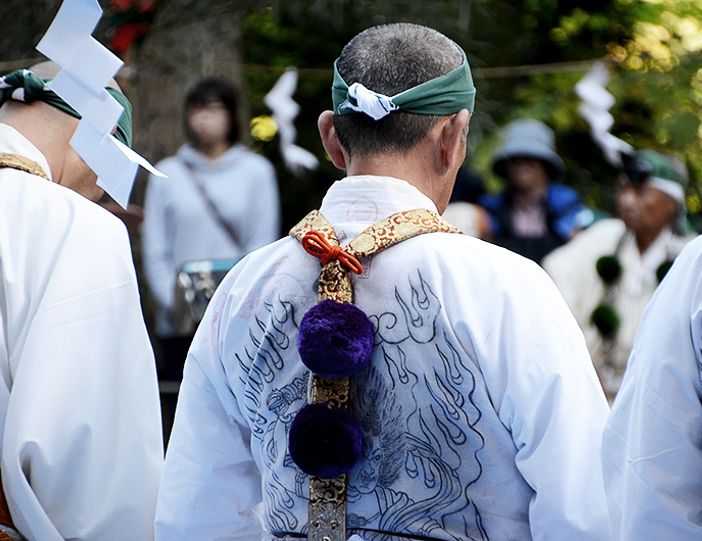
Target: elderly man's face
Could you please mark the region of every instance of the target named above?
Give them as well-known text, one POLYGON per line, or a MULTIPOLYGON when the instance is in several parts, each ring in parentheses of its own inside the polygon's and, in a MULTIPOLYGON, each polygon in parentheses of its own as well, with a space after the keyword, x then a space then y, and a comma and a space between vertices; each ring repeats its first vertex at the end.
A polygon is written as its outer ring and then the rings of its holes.
POLYGON ((506 165, 506 171, 510 185, 515 192, 526 192, 545 187, 548 183, 548 176, 545 168, 542 162, 536 159, 527 157, 511 158, 506 165))
POLYGON ((636 234, 657 234, 667 226, 672 224, 677 213, 677 203, 669 196, 660 190, 647 183, 636 185, 625 179, 620 184, 617 200, 618 213, 628 228, 636 234))

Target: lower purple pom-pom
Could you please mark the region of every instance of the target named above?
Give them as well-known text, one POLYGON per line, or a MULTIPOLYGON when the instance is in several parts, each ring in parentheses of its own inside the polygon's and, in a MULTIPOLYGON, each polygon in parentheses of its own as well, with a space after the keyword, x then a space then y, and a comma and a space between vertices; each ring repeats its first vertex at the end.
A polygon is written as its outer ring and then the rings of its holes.
POLYGON ((354 416, 347 410, 339 408, 330 408, 324 403, 307 405, 300 410, 292 422, 289 434, 289 453, 296 465, 305 473, 324 478, 333 478, 349 472, 361 457, 363 432, 360 425, 354 416))

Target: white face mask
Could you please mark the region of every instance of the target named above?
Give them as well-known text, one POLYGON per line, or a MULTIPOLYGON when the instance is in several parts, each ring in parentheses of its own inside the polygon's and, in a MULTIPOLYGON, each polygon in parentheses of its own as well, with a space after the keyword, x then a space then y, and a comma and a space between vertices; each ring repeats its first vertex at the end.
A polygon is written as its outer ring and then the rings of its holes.
POLYGON ((213 102, 203 106, 191 107, 188 112, 188 121, 189 129, 194 139, 197 146, 208 146, 227 142, 231 124, 229 112, 223 104, 219 102, 213 102))

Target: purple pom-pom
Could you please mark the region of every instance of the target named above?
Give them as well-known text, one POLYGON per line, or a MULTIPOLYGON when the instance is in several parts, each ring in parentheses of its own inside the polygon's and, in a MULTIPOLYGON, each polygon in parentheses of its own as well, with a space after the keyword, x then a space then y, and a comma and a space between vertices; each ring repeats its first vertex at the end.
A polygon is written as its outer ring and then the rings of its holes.
POLYGON ((333 478, 349 472, 362 456, 362 428, 354 416, 347 410, 339 408, 329 408, 326 403, 307 405, 300 410, 292 422, 289 433, 289 453, 296 465, 305 473, 324 478, 333 478))
POLYGON ((351 303, 341 303, 331 300, 324 300, 313 307, 304 315, 299 326, 298 349, 302 361, 313 373, 325 377, 348 377, 364 367, 369 361, 373 346, 373 325, 364 312, 351 303))

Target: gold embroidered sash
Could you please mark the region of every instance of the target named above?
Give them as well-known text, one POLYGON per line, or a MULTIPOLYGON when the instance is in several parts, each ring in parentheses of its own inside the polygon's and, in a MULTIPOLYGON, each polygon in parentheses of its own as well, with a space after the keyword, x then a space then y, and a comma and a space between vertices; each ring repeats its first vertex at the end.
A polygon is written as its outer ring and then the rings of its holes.
MULTIPOLYGON (((460 230, 447 222, 438 214, 427 209, 416 209, 396 213, 366 229, 343 249, 345 253, 361 261, 400 242, 422 234, 440 232, 461 234, 460 230)), ((308 519, 308 541, 346 541, 346 475, 329 479, 310 476, 308 519)), ((318 297, 320 301, 328 299, 345 303, 353 303, 353 288, 348 272, 337 258, 323 265, 319 276, 318 297)), ((327 378, 312 374, 310 403, 327 402, 336 407, 348 408, 349 398, 349 378, 327 378)), ((331 246, 339 246, 339 242, 333 227, 319 211, 314 210, 289 232, 291 236, 301 241, 309 231, 318 231, 331 246)))
POLYGON ((41 166, 32 160, 23 156, 7 153, 0 153, 0 168, 10 168, 26 172, 40 177, 49 180, 48 176, 41 166))

